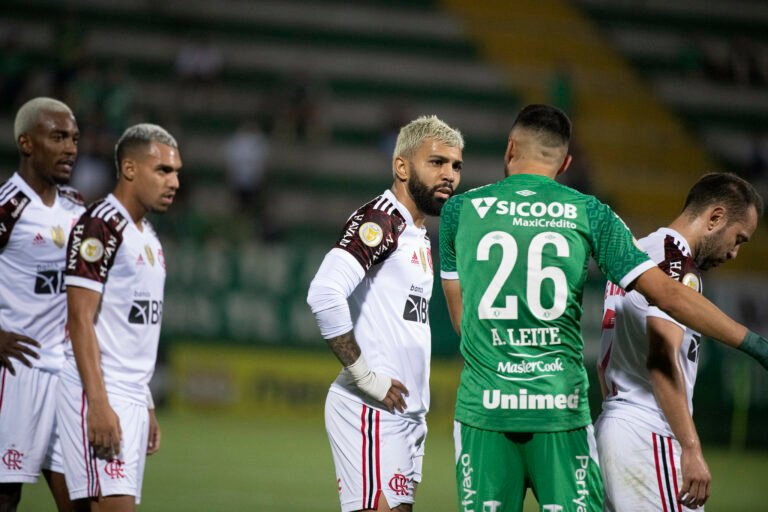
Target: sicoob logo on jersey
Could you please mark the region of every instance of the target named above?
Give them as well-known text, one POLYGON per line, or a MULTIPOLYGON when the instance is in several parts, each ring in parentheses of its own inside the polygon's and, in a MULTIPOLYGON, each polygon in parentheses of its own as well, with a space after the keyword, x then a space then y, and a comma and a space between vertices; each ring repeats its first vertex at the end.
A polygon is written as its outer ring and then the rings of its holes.
POLYGON ((403 314, 403 320, 412 321, 420 323, 428 323, 428 300, 425 298, 418 295, 410 294, 406 301, 403 314))
POLYGON ((134 324, 158 324, 162 317, 162 312, 163 302, 156 300, 134 300, 131 306, 128 319, 129 323, 134 324))
POLYGON ((34 293, 43 295, 63 293, 65 289, 63 275, 63 271, 53 270, 45 270, 37 272, 34 288, 34 293))

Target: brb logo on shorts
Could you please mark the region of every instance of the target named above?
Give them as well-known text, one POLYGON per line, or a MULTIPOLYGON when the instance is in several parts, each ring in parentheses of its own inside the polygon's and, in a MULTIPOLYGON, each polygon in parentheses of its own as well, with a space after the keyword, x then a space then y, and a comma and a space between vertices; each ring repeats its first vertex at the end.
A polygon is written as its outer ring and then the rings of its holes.
POLYGON ((2 457, 2 461, 9 470, 22 470, 22 459, 24 454, 14 449, 8 449, 2 457))
POLYGON ((163 301, 155 300, 134 300, 130 309, 128 321, 132 324, 157 324, 161 321, 163 301))
POLYGON ((389 482, 389 487, 399 496, 409 496, 408 479, 404 475, 397 473, 396 472, 389 482))
POLYGON ((63 293, 65 289, 63 275, 63 271, 53 270, 44 270, 37 273, 35 281, 34 290, 34 294, 53 295, 63 293))
POLYGON ((105 467, 105 471, 108 476, 113 479, 122 479, 126 477, 124 469, 124 461, 117 459, 113 459, 107 463, 105 467))

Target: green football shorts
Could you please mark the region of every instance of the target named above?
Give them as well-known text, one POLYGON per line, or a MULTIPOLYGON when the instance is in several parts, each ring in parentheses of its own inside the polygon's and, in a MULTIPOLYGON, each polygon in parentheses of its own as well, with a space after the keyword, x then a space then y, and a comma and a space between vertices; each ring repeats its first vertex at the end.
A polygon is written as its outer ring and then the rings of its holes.
POLYGON ((522 512, 526 489, 531 488, 539 503, 541 512, 601 512, 603 508, 603 488, 592 425, 571 431, 545 433, 510 433, 482 430, 455 421, 454 434, 456 446, 456 473, 460 512, 522 512))

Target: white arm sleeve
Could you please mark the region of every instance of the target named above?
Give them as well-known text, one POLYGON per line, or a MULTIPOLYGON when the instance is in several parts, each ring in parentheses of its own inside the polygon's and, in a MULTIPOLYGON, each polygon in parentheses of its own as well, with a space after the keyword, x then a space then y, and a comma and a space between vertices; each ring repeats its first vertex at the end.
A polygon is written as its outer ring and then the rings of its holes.
POLYGON ((359 284, 365 275, 365 271, 353 256, 342 249, 335 248, 328 252, 310 285, 307 298, 307 302, 316 318, 322 336, 327 339, 339 336, 352 330, 353 326, 349 307, 347 299, 359 284))

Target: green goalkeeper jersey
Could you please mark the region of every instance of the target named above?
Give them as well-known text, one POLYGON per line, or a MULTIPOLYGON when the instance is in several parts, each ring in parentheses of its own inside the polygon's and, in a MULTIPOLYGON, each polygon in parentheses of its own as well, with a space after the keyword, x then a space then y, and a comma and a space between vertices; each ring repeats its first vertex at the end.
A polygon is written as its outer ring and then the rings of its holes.
POLYGON ((456 420, 474 427, 496 431, 545 432, 563 431, 582 427, 590 423, 587 375, 583 364, 581 326, 583 288, 587 275, 589 258, 593 257, 608 279, 625 287, 654 264, 640 248, 626 226, 610 208, 592 196, 585 195, 543 176, 520 174, 451 198, 442 208, 440 230, 441 276, 445 279, 460 279, 463 302, 461 329, 461 351, 465 361, 457 397, 456 420))

